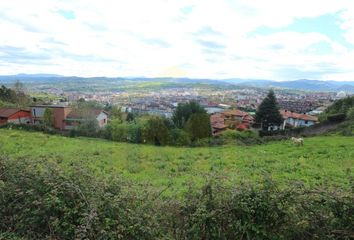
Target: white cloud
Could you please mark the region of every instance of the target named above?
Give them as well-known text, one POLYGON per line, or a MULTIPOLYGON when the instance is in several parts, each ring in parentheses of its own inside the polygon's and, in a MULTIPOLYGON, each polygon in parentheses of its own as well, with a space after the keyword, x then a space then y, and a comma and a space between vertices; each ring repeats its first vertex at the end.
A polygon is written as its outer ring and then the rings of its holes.
POLYGON ((250 36, 249 33, 260 27, 283 28, 300 18, 313 18, 328 14, 339 14, 342 20, 341 26, 345 31, 344 38, 354 45, 354 7, 350 0, 314 0, 310 1, 300 0, 296 1, 290 0, 241 0, 237 1, 205 0, 154 0, 148 1, 96 0, 36 0, 30 1, 12 0, 0 2, 0 74, 30 73, 45 72, 69 75, 90 76, 104 75, 109 76, 157 76, 173 69, 190 77, 224 78, 233 77, 278 79, 303 77, 308 71, 308 78, 315 77, 325 79, 332 77, 339 80, 354 80, 344 78, 352 76, 349 61, 353 54, 353 48, 349 49, 320 32, 304 33, 286 31, 271 34, 267 36, 257 35, 250 36), (331 51, 322 53, 315 47, 319 42, 330 45, 331 51), (63 10, 74 14, 70 18, 63 16, 63 10), (10 54, 5 52, 5 47, 15 47, 10 54), (15 60, 22 57, 22 61, 15 60))

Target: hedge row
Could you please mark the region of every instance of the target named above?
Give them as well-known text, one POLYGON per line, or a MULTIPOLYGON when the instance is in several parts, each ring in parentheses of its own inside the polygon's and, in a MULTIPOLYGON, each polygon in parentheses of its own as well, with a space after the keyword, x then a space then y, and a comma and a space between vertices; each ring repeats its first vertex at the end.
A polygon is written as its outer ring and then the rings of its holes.
POLYGON ((203 188, 191 187, 190 191, 181 196, 165 196, 162 190, 158 190, 146 185, 138 185, 114 175, 102 177, 85 167, 85 162, 77 162, 69 168, 45 159, 35 161, 27 159, 8 159, 0 156, 0 238, 9 239, 354 239, 354 194, 351 190, 335 189, 325 186, 311 190, 300 183, 293 183, 282 189, 269 179, 255 185, 240 185, 231 187, 216 179, 209 179, 203 188))

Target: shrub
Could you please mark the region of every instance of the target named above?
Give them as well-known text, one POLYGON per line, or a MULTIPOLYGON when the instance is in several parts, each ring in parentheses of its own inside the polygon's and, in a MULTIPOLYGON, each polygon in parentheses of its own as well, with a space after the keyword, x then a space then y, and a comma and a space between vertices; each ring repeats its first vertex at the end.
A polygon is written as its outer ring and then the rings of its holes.
POLYGON ((232 143, 247 144, 247 145, 252 144, 258 144, 262 142, 256 132, 251 130, 238 131, 232 130, 225 130, 220 136, 220 138, 224 140, 224 142, 228 143, 232 143))
POLYGON ((336 114, 328 115, 327 118, 328 121, 334 123, 338 123, 344 121, 346 117, 346 114, 344 113, 340 113, 336 114))
POLYGON ((77 130, 78 135, 90 137, 96 137, 99 129, 98 121, 97 120, 93 118, 94 119, 89 119, 81 122, 81 124, 77 127, 76 132, 77 130))
POLYGON ((354 107, 353 107, 349 109, 347 113, 347 119, 349 120, 353 120, 354 122, 354 107))
MULTIPOLYGON (((123 187, 129 185, 116 177, 108 178, 100 178, 94 177, 96 174, 83 167, 85 163, 81 162, 74 165, 72 169, 63 169, 58 165, 46 160, 41 161, 11 160, 11 161, 1 158, 0 163, 1 170, 0 183, 0 232, 4 233, 9 232, 15 236, 31 239, 153 239, 160 238, 154 207, 149 205, 153 203, 146 198, 147 194, 139 193, 131 188, 127 193, 123 187), (144 201, 144 205, 140 204, 144 201)), ((3 236, 13 236, 9 234, 3 236)))
POLYGON ((191 142, 189 134, 183 130, 176 128, 171 130, 170 129, 169 135, 170 133, 170 142, 172 145, 179 146, 188 146, 191 142))
MULTIPOLYGON (((114 175, 100 176, 84 161, 78 161, 69 168, 49 160, 9 159, 0 156, 0 239, 152 239, 300 239, 351 239, 353 235, 354 215, 354 191, 326 186, 309 188, 300 183, 290 183, 281 187, 267 177, 259 184, 242 184, 235 186, 222 182, 223 177, 210 179, 202 188, 193 186, 178 197, 171 193, 162 197, 162 192, 145 185, 138 185, 114 175)), ((129 157, 134 163, 131 170, 133 173, 139 170, 136 164, 140 162, 134 148, 129 157)), ((183 171, 188 168, 189 162, 185 160, 178 170, 183 171)), ((170 172, 177 172, 173 167, 170 172)))

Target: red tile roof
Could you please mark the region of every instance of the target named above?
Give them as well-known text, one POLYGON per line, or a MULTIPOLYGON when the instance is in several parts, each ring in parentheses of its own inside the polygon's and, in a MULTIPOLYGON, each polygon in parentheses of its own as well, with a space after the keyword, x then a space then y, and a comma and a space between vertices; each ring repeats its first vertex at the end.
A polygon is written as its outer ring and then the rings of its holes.
POLYGON ((218 113, 216 114, 214 114, 210 116, 210 120, 212 128, 214 129, 223 130, 221 129, 226 129, 227 127, 224 123, 224 118, 222 114, 218 113))
POLYGON ((217 129, 225 129, 228 127, 224 124, 220 123, 214 123, 216 124, 212 124, 212 128, 217 129))
POLYGON ((210 116, 210 122, 213 123, 219 123, 217 122, 221 123, 224 123, 224 118, 222 114, 214 114, 210 116))
POLYGON ((240 124, 236 127, 238 131, 239 130, 244 130, 249 129, 249 125, 244 123, 243 123, 241 124, 240 124))
POLYGON ((7 118, 15 114, 20 111, 24 111, 28 112, 30 111, 20 109, 18 108, 0 108, 0 117, 7 118))
POLYGON ((254 120, 254 119, 249 113, 239 110, 235 109, 237 110, 232 110, 224 111, 223 114, 227 116, 234 116, 241 117, 242 119, 242 121, 249 122, 253 122, 254 120))
POLYGON ((249 113, 239 110, 235 109, 237 110, 232 110, 224 111, 223 114, 226 115, 231 115, 243 117, 250 114, 247 114, 249 113))
POLYGON ((312 121, 317 122, 318 120, 318 118, 317 117, 305 114, 301 114, 293 112, 286 110, 281 110, 280 112, 284 120, 285 119, 290 118, 299 119, 307 121, 312 121))

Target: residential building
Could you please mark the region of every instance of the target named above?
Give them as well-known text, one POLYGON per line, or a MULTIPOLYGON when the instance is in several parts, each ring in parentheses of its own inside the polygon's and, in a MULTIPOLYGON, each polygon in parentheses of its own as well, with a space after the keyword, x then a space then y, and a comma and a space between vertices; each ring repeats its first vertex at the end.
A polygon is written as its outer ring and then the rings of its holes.
POLYGON ((242 123, 250 125, 254 123, 254 119, 251 115, 246 112, 239 110, 227 110, 229 111, 225 111, 222 113, 224 117, 226 125, 232 128, 236 128, 237 126, 238 125, 242 123))
POLYGON ((9 124, 7 123, 18 124, 30 124, 31 122, 31 116, 30 111, 17 108, 0 108, 0 125, 9 124))
POLYGON ((210 122, 212 127, 212 131, 213 135, 216 135, 225 130, 229 128, 230 129, 236 129, 240 131, 242 131, 250 128, 250 126, 254 123, 254 119, 251 115, 246 112, 245 112, 238 110, 228 110, 220 113, 212 114, 210 117, 210 122))
POLYGON ((108 115, 105 111, 98 109, 81 110, 73 109, 67 106, 55 105, 38 105, 31 107, 31 118, 34 125, 43 123, 44 113, 46 109, 50 109, 53 113, 54 122, 53 127, 59 130, 69 130, 79 126, 82 122, 87 120, 91 118, 96 119, 98 122, 99 127, 104 127, 107 123, 108 119, 108 115))
POLYGON ((297 127, 301 127, 305 126, 306 127, 311 126, 319 122, 317 117, 305 114, 297 113, 287 110, 281 110, 280 112, 282 116, 284 121, 281 127, 281 129, 297 127))
POLYGON ((74 128, 78 126, 84 122, 90 119, 96 119, 100 128, 101 128, 107 125, 108 120, 108 116, 107 112, 104 111, 99 109, 89 109, 88 111, 84 111, 84 112, 72 110, 66 117, 64 121, 65 123, 65 130, 69 130, 74 128))
POLYGON ((215 135, 216 135, 221 132, 227 129, 227 127, 224 122, 224 116, 222 114, 218 113, 214 114, 213 113, 210 117, 210 121, 212 129, 212 134, 215 135))
POLYGON ((46 109, 50 109, 52 111, 54 120, 53 127, 60 130, 64 130, 65 128, 65 121, 64 121, 71 110, 72 109, 66 106, 56 105, 37 105, 31 107, 31 112, 32 124, 36 125, 44 123, 43 122, 44 113, 46 109))

